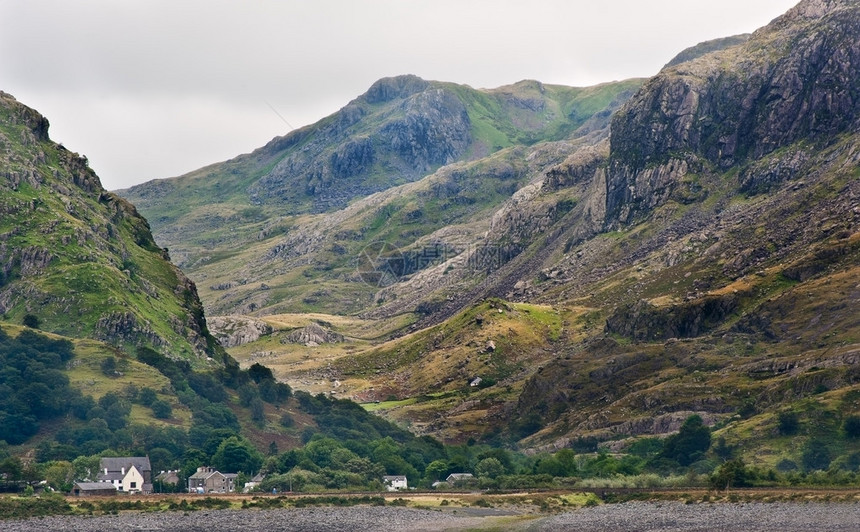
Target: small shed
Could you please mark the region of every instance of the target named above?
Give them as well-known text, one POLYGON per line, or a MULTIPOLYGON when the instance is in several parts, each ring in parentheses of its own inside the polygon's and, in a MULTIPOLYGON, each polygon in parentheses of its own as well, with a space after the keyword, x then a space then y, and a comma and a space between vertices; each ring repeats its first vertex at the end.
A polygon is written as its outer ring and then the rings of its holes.
POLYGON ((108 482, 76 482, 73 486, 71 493, 74 496, 109 496, 118 494, 116 486, 108 482))

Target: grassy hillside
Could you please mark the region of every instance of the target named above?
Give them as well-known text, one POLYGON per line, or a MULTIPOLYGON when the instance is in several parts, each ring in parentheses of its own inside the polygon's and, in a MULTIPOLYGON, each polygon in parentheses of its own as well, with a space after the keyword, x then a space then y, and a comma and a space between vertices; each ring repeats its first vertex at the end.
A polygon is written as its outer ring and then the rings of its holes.
POLYGON ((223 353, 208 334, 194 284, 167 260, 167 252, 155 244, 148 225, 131 204, 102 189, 97 176, 89 168, 85 159, 48 140, 48 121, 3 93, 0 97, 0 138, 3 175, 0 179, 0 290, 0 316, 10 323, 20 323, 27 314, 45 330, 80 338, 98 338, 124 348, 147 345, 199 364, 223 353))
MULTIPOLYGON (((425 243, 450 244, 454 251, 428 262, 423 269, 398 273, 394 283, 374 286, 371 301, 342 308, 324 298, 331 284, 309 272, 322 308, 359 311, 362 320, 397 317, 416 320, 398 337, 306 348, 301 364, 278 366, 279 376, 368 402, 367 408, 449 441, 480 440, 516 444, 533 449, 588 448, 625 449, 635 441, 672 434, 692 413, 700 416, 736 455, 764 466, 810 471, 809 455, 827 455, 838 465, 854 459, 857 448, 846 427, 858 413, 852 397, 857 384, 858 292, 858 145, 853 64, 840 54, 855 48, 856 5, 836 2, 823 13, 801 6, 737 46, 696 57, 667 69, 648 83, 614 116, 610 142, 557 142, 504 150, 470 167, 499 169, 479 174, 486 184, 526 164, 528 177, 506 201, 409 245, 407 212, 421 211, 417 186, 452 175, 470 176, 458 167, 446 168, 420 182, 377 196, 379 203, 396 207, 360 221, 362 230, 397 244, 401 256, 425 243), (795 414, 798 422, 790 434, 779 419, 795 414), (833 80, 828 89, 814 83, 821 75, 833 80), (787 79, 789 66, 808 75, 787 79), (829 113, 827 105, 842 106, 842 114, 829 113), (775 97, 778 87, 792 97, 775 97), (491 306, 502 313, 486 318, 491 306), (468 384, 482 376, 482 386, 468 384)), ((256 353, 274 362, 293 348, 281 343, 278 329, 263 341, 236 348, 249 358, 256 353)), ((323 243, 363 205, 358 202, 318 234, 323 243)), ((300 240, 286 240, 284 249, 310 258, 300 240)), ((466 186, 451 193, 452 204, 473 197, 466 186)), ((380 272, 398 263, 392 250, 378 262, 380 272)), ((337 262, 321 260, 317 272, 337 262)))
MULTIPOLYGON (((420 248, 435 230, 486 219, 492 211, 532 178, 539 164, 524 161, 534 143, 580 135, 599 134, 609 116, 641 82, 633 80, 581 89, 546 85, 531 81, 491 90, 477 90, 464 86, 401 77, 382 80, 333 116, 276 140, 255 152, 173 179, 155 181, 120 192, 141 210, 153 226, 158 242, 170 248, 171 256, 200 286, 210 314, 259 312, 353 312, 366 303, 371 291, 351 278, 359 252, 372 242, 388 242, 399 247, 420 248), (447 143, 450 113, 438 115, 437 97, 463 111, 459 118, 467 141, 439 163, 426 159, 447 143), (440 131, 441 138, 415 137, 409 156, 384 146, 398 142, 400 126, 422 130, 427 119, 440 131), (408 185, 432 173, 444 163, 475 161, 459 168, 456 164, 431 179, 408 185), (284 252, 301 250, 311 258, 297 264, 284 252), (374 147, 365 160, 354 145, 365 141, 374 147), (308 288, 319 281, 327 284, 326 290, 308 288), (321 176, 309 172, 310 168, 323 167, 321 176), (258 289, 262 282, 271 289, 263 294, 258 289), (355 159, 355 174, 346 162, 355 159), (380 191, 364 201, 361 197, 380 191)), ((560 156, 537 146, 542 160, 560 156)), ((465 228, 469 233, 483 230, 478 226, 465 228)))

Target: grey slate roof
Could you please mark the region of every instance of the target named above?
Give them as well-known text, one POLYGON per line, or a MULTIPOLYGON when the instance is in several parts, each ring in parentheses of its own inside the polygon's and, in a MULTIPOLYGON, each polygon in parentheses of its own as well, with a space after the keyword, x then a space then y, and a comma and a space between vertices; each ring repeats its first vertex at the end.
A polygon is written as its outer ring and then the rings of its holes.
POLYGON ((82 491, 100 491, 113 489, 116 492, 116 488, 112 484, 103 482, 76 482, 74 485, 82 491))
POLYGON ((213 468, 206 469, 197 471, 188 478, 190 479, 206 479, 216 474, 223 475, 218 471, 213 468))
POLYGON ((106 467, 109 473, 114 472, 118 472, 125 468, 126 472, 130 469, 130 465, 134 465, 142 475, 146 471, 151 472, 151 465, 148 457, 106 457, 100 459, 100 470, 103 472, 106 467))

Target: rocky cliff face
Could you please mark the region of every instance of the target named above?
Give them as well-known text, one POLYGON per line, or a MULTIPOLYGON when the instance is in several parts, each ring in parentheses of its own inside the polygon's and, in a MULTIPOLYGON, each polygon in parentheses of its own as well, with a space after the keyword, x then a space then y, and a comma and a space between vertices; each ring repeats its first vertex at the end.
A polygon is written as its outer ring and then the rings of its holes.
POLYGON ((35 315, 46 330, 71 336, 97 338, 122 347, 149 346, 173 356, 198 360, 222 354, 208 332, 194 284, 167 261, 167 251, 156 246, 147 223, 130 203, 104 190, 86 159, 49 140, 47 119, 4 93, 0 93, 0 278, 0 314, 4 319, 19 322, 25 314, 35 315))
MULTIPOLYGON (((852 1, 805 1, 770 25, 754 33, 745 44, 673 66, 651 79, 613 120, 607 204, 607 226, 614 227, 633 220, 666 201, 683 176, 702 171, 706 166, 718 169, 742 168, 777 150, 805 140, 809 149, 820 149, 841 133, 857 130, 860 105, 860 86, 856 83, 860 52, 860 7, 852 1)), ((790 178, 797 165, 797 153, 789 153, 768 181, 790 178)), ((759 188, 755 180, 747 188, 759 188)))
MULTIPOLYGON (((856 282, 860 253, 860 105, 860 6, 855 2, 806 1, 741 43, 674 63, 650 81, 612 118, 610 140, 541 147, 566 151, 563 157, 542 158, 540 149, 528 154, 530 180, 487 218, 487 230, 462 246, 470 252, 379 290, 381 303, 367 314, 388 316, 414 308, 422 311, 419 326, 437 323, 457 331, 441 336, 440 345, 456 334, 474 335, 469 328, 456 329, 463 315, 488 296, 552 306, 564 319, 559 337, 545 353, 530 353, 529 377, 499 384, 523 387, 516 400, 499 400, 501 387, 455 407, 443 406, 432 428, 471 410, 492 426, 526 437, 524 445, 568 446, 577 436, 613 440, 626 435, 665 433, 693 411, 710 420, 729 420, 746 404, 768 413, 820 390, 831 390, 833 399, 858 382, 858 371, 849 361, 856 355, 860 318, 850 310, 860 305, 856 282), (492 262, 479 260, 493 250, 492 262)), ((407 337, 390 352, 421 351, 420 360, 398 371, 414 380, 423 362, 451 355, 444 347, 423 347, 407 337)), ((496 338, 498 346, 521 334, 513 326, 496 338)), ((507 352, 511 360, 527 351, 507 352)))
POLYGON ((471 124, 464 105, 452 91, 430 84, 414 75, 379 80, 362 96, 352 102, 310 135, 301 150, 288 155, 249 189, 251 201, 257 203, 276 201, 286 204, 296 201, 298 193, 310 198, 315 212, 345 206, 350 199, 371 194, 390 186, 390 180, 373 179, 382 173, 394 174, 399 182, 411 181, 442 165, 462 158, 471 141, 471 124), (367 122, 379 124, 367 128, 367 122))
MULTIPOLYGON (((845 312, 858 304, 858 291, 849 287, 858 265, 860 128, 860 5, 853 1, 805 1, 752 36, 746 43, 670 66, 646 84, 613 119, 609 152, 549 172, 545 183, 562 190, 590 176, 605 181, 605 219, 593 236, 571 242, 561 260, 548 261, 549 278, 542 284, 530 283, 515 296, 600 309, 602 327, 586 342, 561 348, 566 355, 548 364, 528 381, 514 411, 558 420, 555 436, 574 426, 572 433, 607 438, 613 433, 652 433, 645 420, 687 410, 717 416, 737 411, 745 395, 761 410, 809 395, 814 388, 836 390, 856 383, 856 372, 843 358, 856 349, 856 341, 843 339, 841 331, 857 330, 860 323, 845 312), (718 369, 721 376, 697 381, 669 375, 709 375, 718 369), (755 382, 742 382, 741 372, 755 376, 755 382)), ((563 436, 553 445, 565 446, 571 441, 563 436)))

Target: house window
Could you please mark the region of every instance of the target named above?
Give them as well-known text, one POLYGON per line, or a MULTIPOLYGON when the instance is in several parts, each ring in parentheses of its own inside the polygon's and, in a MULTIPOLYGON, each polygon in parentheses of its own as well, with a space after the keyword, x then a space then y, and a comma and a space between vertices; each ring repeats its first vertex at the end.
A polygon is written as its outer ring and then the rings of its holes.
POLYGON ((135 489, 136 487, 136 481, 135 483, 134 481, 130 483, 130 487, 131 489, 135 489))

